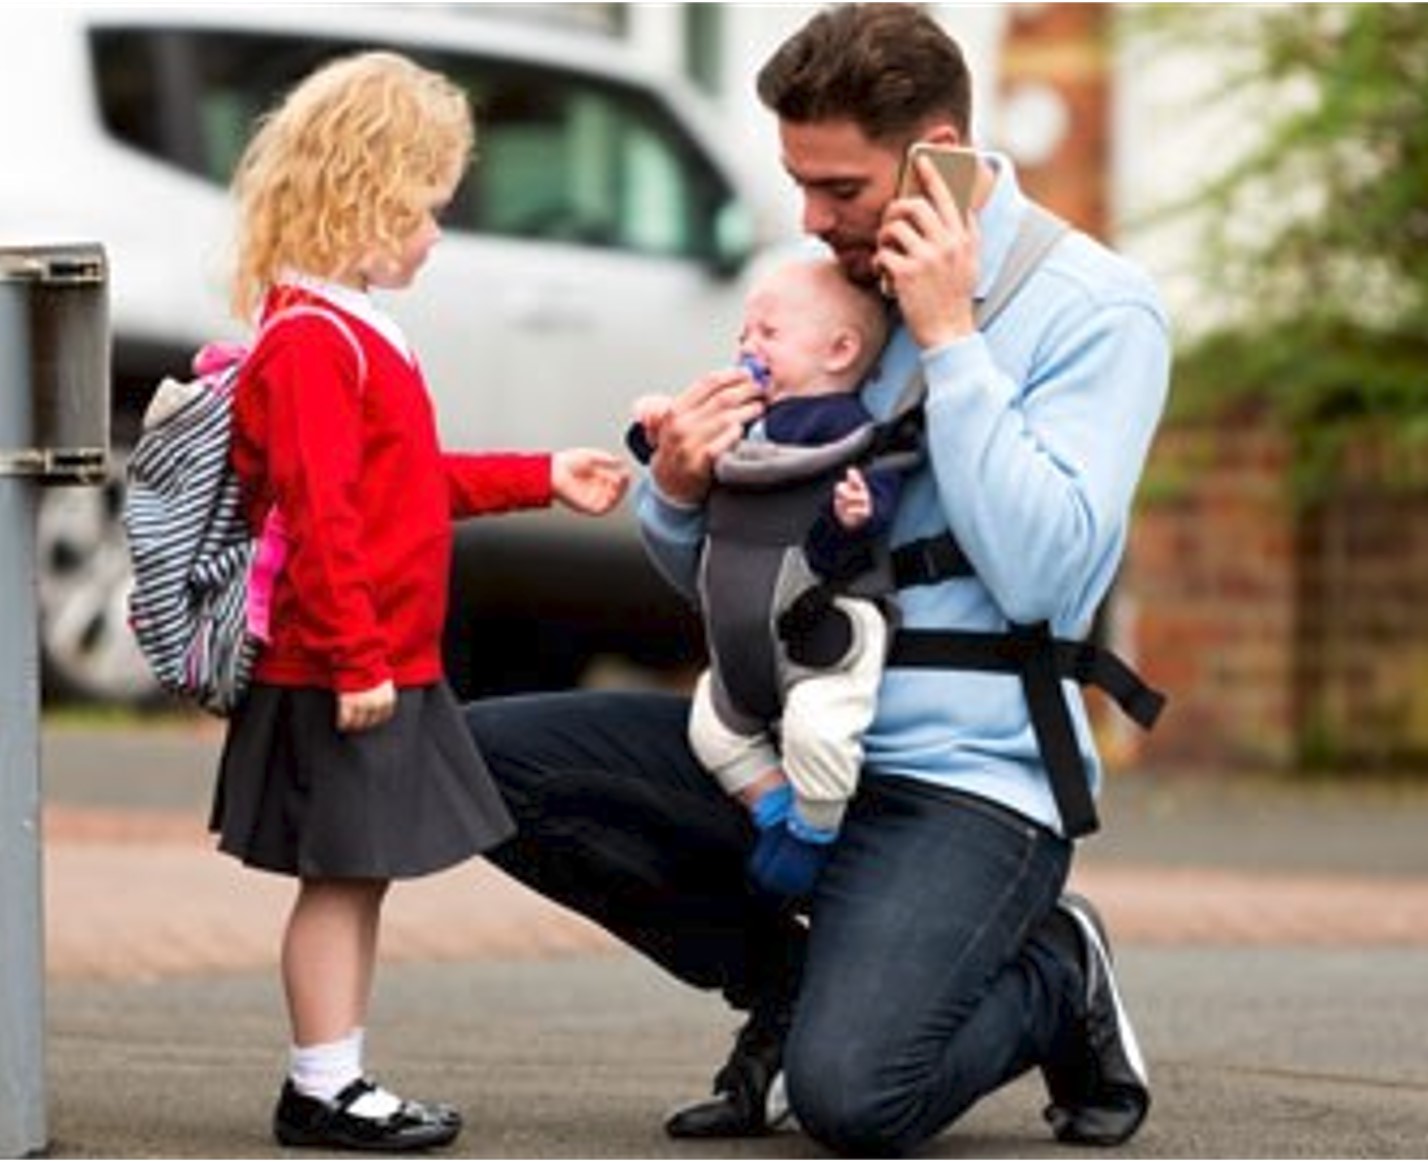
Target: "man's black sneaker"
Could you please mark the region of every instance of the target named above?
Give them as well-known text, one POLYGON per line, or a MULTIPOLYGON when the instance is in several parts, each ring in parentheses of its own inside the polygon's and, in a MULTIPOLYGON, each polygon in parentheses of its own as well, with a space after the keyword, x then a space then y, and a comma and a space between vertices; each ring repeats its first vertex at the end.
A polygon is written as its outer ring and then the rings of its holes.
POLYGON ((1063 1049, 1042 1066, 1051 1102, 1044 1113, 1059 1141, 1080 1145, 1117 1146, 1129 1140, 1144 1122, 1151 1102, 1146 1066, 1116 984, 1106 931, 1097 910, 1085 899, 1069 892, 1058 901, 1057 910, 1071 922, 1077 935, 1086 985, 1085 1011, 1063 1049))
POLYGON ((366 1078, 352 1082, 329 1102, 300 1093, 289 1080, 285 1082, 274 1113, 273 1133, 281 1145, 387 1153, 411 1152, 443 1146, 454 1140, 462 1128, 460 1114, 449 1106, 403 1101, 388 1114, 376 1117, 353 1111, 363 1097, 376 1091, 376 1086, 366 1078))
POLYGON ((667 1117, 664 1129, 673 1138, 740 1138, 764 1136, 790 1123, 792 1117, 787 1100, 782 1067, 783 1044, 789 1027, 785 1016, 770 1020, 754 1015, 740 1031, 729 1059, 713 1080, 714 1096, 679 1108, 667 1117))

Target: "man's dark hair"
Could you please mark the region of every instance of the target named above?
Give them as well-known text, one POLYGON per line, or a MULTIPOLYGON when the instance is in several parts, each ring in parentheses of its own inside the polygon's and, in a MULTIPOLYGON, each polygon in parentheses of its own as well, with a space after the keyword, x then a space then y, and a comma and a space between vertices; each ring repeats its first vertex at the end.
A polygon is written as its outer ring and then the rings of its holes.
POLYGON ((802 124, 831 120, 853 120, 869 140, 880 143, 911 141, 929 121, 945 118, 968 144, 971 115, 971 78, 959 45, 917 4, 844 4, 821 11, 779 48, 758 74, 757 89, 761 101, 784 122, 802 124))

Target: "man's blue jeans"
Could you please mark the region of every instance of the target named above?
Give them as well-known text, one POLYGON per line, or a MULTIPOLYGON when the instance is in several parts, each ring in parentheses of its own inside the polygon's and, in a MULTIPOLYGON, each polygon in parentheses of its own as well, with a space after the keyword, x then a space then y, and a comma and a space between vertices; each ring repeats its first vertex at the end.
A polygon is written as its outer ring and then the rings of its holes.
POLYGON ((620 692, 572 692, 485 700, 466 707, 467 723, 518 825, 515 837, 487 854, 491 861, 538 892, 590 918, 692 986, 720 989, 734 1007, 747 1010, 787 1008, 797 990, 807 941, 806 927, 747 884, 746 867, 756 833, 746 810, 728 798, 692 754, 686 738, 690 701, 670 695, 620 692))
POLYGON ((791 1103, 808 1133, 841 1153, 866 1154, 906 1153, 939 1132, 981 1097, 1046 1059, 1072 1011, 1080 974, 1035 934, 1051 912, 1069 870, 1070 844, 1003 808, 907 780, 866 776, 814 898, 811 942, 785 1061, 791 1103))
POLYGON ((831 1149, 853 1154, 905 1153, 935 1135, 980 1097, 1047 1058, 1074 1008, 1080 970, 1039 933, 1065 883, 1070 844, 1000 808, 908 780, 864 777, 813 903, 811 932, 748 885, 745 867, 755 833, 749 821, 695 761, 685 741, 688 701, 665 695, 589 692, 491 700, 468 707, 467 722, 518 822, 518 836, 490 854, 498 865, 544 894, 590 917, 691 985, 721 989, 737 1008, 784 1005, 798 992, 785 1061, 793 1108, 808 1132, 831 1149))

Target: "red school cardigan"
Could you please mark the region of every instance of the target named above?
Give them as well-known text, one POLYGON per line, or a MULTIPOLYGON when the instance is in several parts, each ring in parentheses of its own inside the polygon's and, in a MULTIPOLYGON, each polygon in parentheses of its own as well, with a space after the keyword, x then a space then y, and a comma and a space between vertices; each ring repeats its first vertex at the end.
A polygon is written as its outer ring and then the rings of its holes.
POLYGON ((273 505, 280 511, 288 552, 272 596, 271 638, 258 657, 255 679, 270 684, 362 692, 390 679, 399 687, 428 685, 442 678, 441 637, 446 612, 453 518, 548 506, 552 499, 550 454, 445 454, 439 446, 434 410, 419 368, 362 320, 311 293, 284 289, 270 298, 264 314, 308 302, 341 317, 363 350, 365 376, 349 339, 328 320, 309 314, 285 319, 265 335, 241 368, 234 405, 231 459, 241 482, 249 527, 260 530, 273 505))

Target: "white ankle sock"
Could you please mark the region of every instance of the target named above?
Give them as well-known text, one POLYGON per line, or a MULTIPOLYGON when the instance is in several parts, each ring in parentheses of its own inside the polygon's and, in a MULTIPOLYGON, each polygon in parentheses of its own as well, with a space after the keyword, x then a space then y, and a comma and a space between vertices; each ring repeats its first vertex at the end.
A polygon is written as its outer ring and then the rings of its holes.
POLYGON ((362 1032, 359 1028, 338 1041, 303 1046, 291 1045, 289 1063, 289 1076, 294 1086, 300 1093, 329 1102, 347 1086, 362 1076, 362 1032))
POLYGON ((396 1113, 402 1106, 402 1100, 380 1086, 376 1086, 369 1092, 364 1094, 348 1107, 348 1112, 354 1116, 378 1120, 387 1118, 396 1113))
MULTIPOLYGON (((358 1027, 338 1041, 307 1046, 291 1046, 289 1075, 296 1089, 303 1094, 325 1101, 331 1101, 349 1085, 363 1076, 362 1063, 365 1029, 358 1027)), ((401 1099, 378 1085, 350 1105, 348 1112, 356 1116, 375 1119, 388 1118, 401 1107, 401 1099)))

